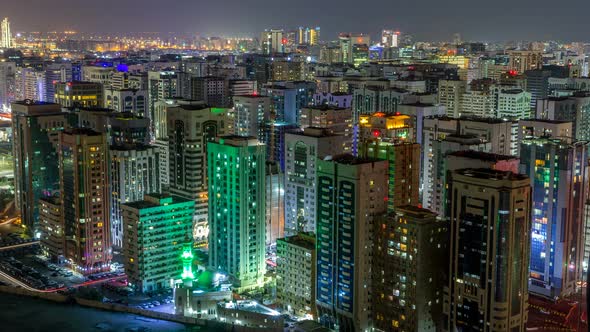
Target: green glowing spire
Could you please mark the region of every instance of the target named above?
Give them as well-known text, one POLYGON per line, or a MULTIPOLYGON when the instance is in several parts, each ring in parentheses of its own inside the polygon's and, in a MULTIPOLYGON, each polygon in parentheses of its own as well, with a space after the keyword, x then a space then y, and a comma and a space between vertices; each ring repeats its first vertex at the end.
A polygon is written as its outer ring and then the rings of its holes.
POLYGON ((195 278, 195 277, 192 271, 192 265, 193 259, 192 246, 191 242, 188 242, 183 245, 183 250, 182 254, 181 259, 183 263, 183 271, 181 277, 184 280, 189 279, 191 280, 195 278))

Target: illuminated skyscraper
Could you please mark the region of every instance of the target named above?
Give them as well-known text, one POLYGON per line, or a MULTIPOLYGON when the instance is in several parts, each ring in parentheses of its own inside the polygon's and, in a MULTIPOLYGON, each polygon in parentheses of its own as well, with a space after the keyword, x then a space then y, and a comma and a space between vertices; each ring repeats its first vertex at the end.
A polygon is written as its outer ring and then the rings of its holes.
POLYGON ((583 210, 587 194, 587 160, 588 156, 586 142, 573 142, 560 139, 531 137, 521 141, 521 172, 529 175, 533 198, 531 247, 530 260, 530 292, 550 298, 566 296, 576 291, 576 282, 581 279, 583 252, 583 210))
POLYGON ((27 227, 27 231, 32 235, 38 231, 39 205, 38 200, 43 197, 51 196, 59 190, 58 145, 58 133, 73 124, 68 114, 62 113, 59 105, 46 103, 16 102, 12 104, 12 122, 15 187, 15 203, 17 209, 21 214, 23 224, 27 227))
POLYGON ((233 132, 228 114, 228 109, 220 108, 209 108, 204 103, 181 105, 167 109, 169 156, 169 179, 170 193, 185 198, 195 200, 194 235, 195 241, 202 244, 206 242, 209 230, 207 222, 208 218, 207 171, 207 143, 213 141, 216 137, 233 132))
POLYGON ((10 23, 8 19, 9 18, 4 18, 0 24, 0 48, 11 48, 13 47, 12 36, 10 27, 10 23))
POLYGON ((387 194, 388 162, 356 158, 350 155, 342 155, 329 160, 317 160, 317 221, 316 225, 317 271, 316 301, 320 323, 335 328, 340 331, 367 331, 372 327, 371 290, 371 281, 372 247, 376 218, 387 211, 387 194))
POLYGON ((449 184, 450 200, 450 267, 443 308, 446 319, 444 326, 444 331, 503 331, 524 332, 528 314, 528 264, 530 244, 531 196, 530 181, 527 176, 508 172, 485 169, 463 169, 452 172, 449 184))
POLYGON ((442 317, 443 289, 445 281, 445 271, 448 267, 448 224, 445 219, 438 218, 431 211, 413 206, 399 206, 388 215, 380 217, 375 222, 372 271, 373 275, 371 290, 374 325, 377 331, 398 331, 433 332, 441 330, 442 317))
POLYGON ((345 135, 331 133, 330 130, 314 127, 308 127, 302 132, 288 132, 285 137, 286 144, 285 155, 285 235, 294 235, 300 232, 316 232, 316 211, 317 193, 316 184, 317 176, 316 172, 317 166, 317 160, 322 160, 328 156, 335 156, 345 153, 346 139, 345 135))
POLYGON ((223 136, 208 144, 207 154, 209 193, 209 267, 221 270, 232 276, 234 283, 240 291, 262 286, 266 270, 265 253, 266 216, 265 203, 265 146, 253 137, 229 136, 223 136))
POLYGON ((109 172, 108 147, 106 134, 93 131, 89 129, 78 128, 64 131, 59 133, 59 164, 60 194, 62 202, 62 215, 66 239, 65 255, 68 263, 72 269, 82 274, 90 274, 110 270, 110 263, 112 258, 110 228, 109 189, 108 176, 109 172))
POLYGON ((146 195, 142 200, 122 205, 124 232, 123 250, 125 271, 130 285, 140 292, 152 291, 170 288, 170 280, 184 277, 182 256, 185 243, 190 241, 192 230, 192 218, 194 211, 194 201, 173 196, 153 194, 146 195))
POLYGON ((303 45, 308 45, 312 46, 317 44, 319 42, 320 34, 320 28, 318 27, 313 28, 307 27, 299 27, 298 32, 298 44, 303 45))

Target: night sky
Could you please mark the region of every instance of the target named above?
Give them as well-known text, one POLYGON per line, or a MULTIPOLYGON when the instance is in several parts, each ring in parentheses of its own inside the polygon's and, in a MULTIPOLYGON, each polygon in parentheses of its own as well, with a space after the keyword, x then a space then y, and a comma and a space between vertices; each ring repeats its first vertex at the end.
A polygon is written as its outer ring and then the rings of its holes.
POLYGON ((191 33, 198 32, 204 35, 251 35, 269 27, 321 26, 323 39, 334 39, 340 31, 370 33, 374 39, 382 28, 391 28, 412 33, 417 40, 451 40, 453 33, 460 32, 464 40, 480 40, 487 41, 559 39, 563 40, 590 41, 590 0, 561 1, 549 0, 497 0, 491 1, 461 0, 294 0, 52 0, 1 0, 0 15, 10 17, 14 31, 47 31, 72 29, 83 32, 137 32, 146 31, 191 33))

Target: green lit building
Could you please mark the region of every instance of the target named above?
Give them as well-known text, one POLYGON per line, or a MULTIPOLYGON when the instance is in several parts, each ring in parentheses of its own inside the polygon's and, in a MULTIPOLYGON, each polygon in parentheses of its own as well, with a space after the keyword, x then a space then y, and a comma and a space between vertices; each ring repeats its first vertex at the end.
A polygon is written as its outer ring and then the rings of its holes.
POLYGON ((265 146, 253 137, 225 136, 209 143, 207 148, 209 201, 209 264, 211 268, 224 271, 233 278, 237 287, 242 290, 259 286, 263 283, 265 271, 265 212, 265 146))
POLYGON ((195 201, 174 196, 169 196, 154 194, 144 195, 144 200, 121 205, 123 213, 123 228, 124 232, 123 251, 125 262, 125 269, 129 283, 138 290, 143 292, 169 288, 171 279, 177 279, 184 275, 183 258, 183 247, 191 237, 192 223, 195 201))

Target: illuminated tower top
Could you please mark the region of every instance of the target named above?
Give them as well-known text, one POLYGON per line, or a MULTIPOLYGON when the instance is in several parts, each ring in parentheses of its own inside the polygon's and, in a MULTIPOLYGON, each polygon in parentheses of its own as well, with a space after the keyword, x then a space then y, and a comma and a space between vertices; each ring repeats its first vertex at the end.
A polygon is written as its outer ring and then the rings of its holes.
POLYGON ((181 279, 186 280, 186 279, 191 280, 195 278, 195 277, 192 271, 193 256, 192 249, 192 244, 189 240, 183 245, 181 258, 183 265, 183 271, 181 275, 181 279))
POLYGON ((1 23, 0 28, 0 48, 9 48, 13 47, 12 42, 12 37, 10 29, 10 23, 8 20, 8 18, 4 18, 1 23))

